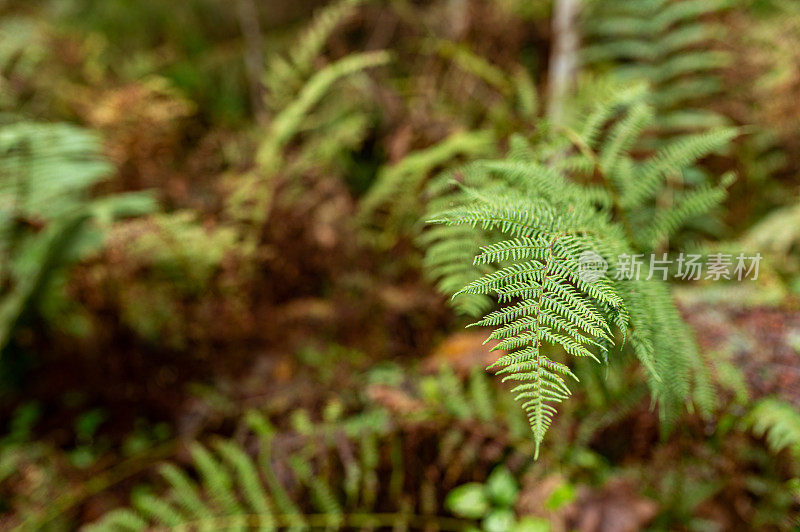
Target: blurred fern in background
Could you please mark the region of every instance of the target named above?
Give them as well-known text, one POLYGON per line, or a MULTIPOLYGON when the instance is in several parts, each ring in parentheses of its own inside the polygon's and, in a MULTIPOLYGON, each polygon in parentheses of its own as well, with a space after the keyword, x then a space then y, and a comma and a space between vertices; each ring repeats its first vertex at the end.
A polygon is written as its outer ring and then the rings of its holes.
MULTIPOLYGON (((578 25, 562 28, 551 0, 333 0, 188 0, 175 4, 149 0, 0 0, 0 168, 0 362, 38 360, 32 367, 1 369, 0 412, 8 437, 0 435, 0 528, 120 530, 179 529, 469 529, 477 524, 490 532, 577 529, 619 513, 641 528, 697 530, 782 525, 797 507, 796 410, 789 402, 748 402, 764 392, 762 371, 793 366, 793 353, 779 347, 796 326, 793 299, 772 314, 725 283, 722 291, 751 312, 686 303, 686 290, 709 302, 702 282, 679 291, 662 279, 582 279, 582 254, 613 263, 620 254, 658 256, 741 231, 779 205, 734 245, 769 251, 771 277, 799 278, 796 186, 797 7, 777 0, 584 0, 578 25), (552 102, 539 100, 562 34, 580 34, 579 67, 556 124, 544 117, 552 102), (464 334, 432 284, 462 313, 495 330, 464 334), (736 329, 731 347, 706 348, 725 328, 736 329), (147 193, 106 193, 154 188, 163 211, 147 193), (748 176, 729 190, 733 169, 748 176), (148 470, 165 458, 157 477, 148 470)), ((790 369, 776 378, 789 396, 796 381, 790 369)))
POLYGON ((652 84, 647 101, 657 109, 655 128, 665 133, 695 130, 724 125, 725 121, 722 116, 703 107, 723 89, 717 71, 728 63, 730 57, 709 45, 722 35, 723 27, 709 19, 731 5, 729 0, 601 0, 588 3, 584 13, 583 27, 587 42, 583 52, 583 63, 590 67, 609 70, 622 81, 643 80, 652 84))
POLYGON ((133 193, 97 198, 92 197, 91 188, 111 175, 113 169, 102 154, 102 146, 98 137, 89 131, 71 125, 17 122, 0 126, 0 269, 0 349, 6 346, 16 325, 27 311, 42 312, 55 322, 65 302, 59 282, 63 282, 66 267, 82 259, 102 244, 102 228, 117 217, 141 214, 152 210, 155 206, 151 197, 144 193, 133 193))

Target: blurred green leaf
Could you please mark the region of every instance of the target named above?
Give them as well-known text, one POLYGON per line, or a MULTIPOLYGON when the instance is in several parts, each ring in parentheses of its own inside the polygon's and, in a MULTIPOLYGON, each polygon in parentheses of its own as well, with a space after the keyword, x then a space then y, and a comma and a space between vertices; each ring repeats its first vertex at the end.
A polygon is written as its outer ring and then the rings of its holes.
POLYGON ((483 522, 483 529, 487 532, 508 532, 515 525, 515 516, 512 510, 503 508, 505 509, 496 509, 490 512, 483 522))
POLYGON ((545 519, 537 517, 527 516, 521 519, 511 528, 511 532, 550 532, 551 528, 550 523, 545 519))
POLYGON ((800 504, 800 478, 792 478, 787 483, 787 487, 789 492, 795 499, 800 504))
POLYGON ((488 478, 486 484, 486 490, 489 497, 497 506, 508 507, 513 505, 516 499, 519 489, 516 481, 510 471, 505 466, 498 466, 493 471, 488 478))
POLYGON ((548 509, 555 510, 562 508, 574 500, 576 496, 574 486, 567 482, 563 482, 557 487, 552 492, 545 503, 545 507, 548 509))
POLYGON ((69 459, 72 465, 82 469, 90 466, 95 462, 96 458, 92 445, 83 445, 76 448, 69 453, 69 459))
POLYGON ((486 515, 490 508, 490 504, 485 492, 484 486, 478 483, 469 483, 464 485, 457 487, 448 494, 445 500, 445 505, 447 509, 457 516, 473 519, 477 519, 486 515))
POLYGON ((93 409, 83 414, 77 419, 75 427, 76 438, 81 441, 90 441, 99 427, 108 417, 106 413, 101 409, 93 409))

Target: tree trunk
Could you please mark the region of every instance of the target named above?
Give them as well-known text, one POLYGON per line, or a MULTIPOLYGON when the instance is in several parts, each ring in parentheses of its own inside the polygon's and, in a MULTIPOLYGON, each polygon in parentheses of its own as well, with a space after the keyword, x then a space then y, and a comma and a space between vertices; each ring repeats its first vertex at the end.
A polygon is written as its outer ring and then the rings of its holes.
POLYGON ((564 107, 565 101, 574 84, 577 68, 579 44, 578 16, 580 9, 580 0, 554 0, 552 25, 553 43, 548 76, 548 116, 553 124, 562 124, 564 117, 564 107))

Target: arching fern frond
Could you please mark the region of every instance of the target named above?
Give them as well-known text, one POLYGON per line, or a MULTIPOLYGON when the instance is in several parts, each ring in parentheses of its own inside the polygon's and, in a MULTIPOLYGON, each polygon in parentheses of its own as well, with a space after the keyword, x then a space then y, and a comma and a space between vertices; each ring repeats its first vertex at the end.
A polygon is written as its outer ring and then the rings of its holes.
MULTIPOLYGON (((251 241, 259 231, 268 214, 270 197, 269 180, 284 168, 284 151, 289 142, 297 135, 313 110, 338 81, 368 69, 383 65, 390 61, 391 57, 387 51, 375 51, 349 55, 325 67, 312 76, 299 91, 295 98, 274 117, 257 152, 256 157, 260 170, 241 177, 226 201, 227 214, 234 220, 243 224, 246 229, 245 233, 251 241)), ((355 116, 356 122, 343 122, 346 127, 345 136, 359 138, 364 122, 355 116)), ((311 155, 319 155, 322 148, 319 144, 311 144, 311 155)), ((334 130, 333 134, 342 135, 341 123, 334 130)), ((334 153, 341 147, 333 146, 334 153)))
POLYGON ((314 70, 314 62, 323 50, 326 42, 338 26, 353 15, 361 0, 339 0, 328 5, 318 11, 311 22, 295 40, 290 50, 285 54, 276 53, 268 61, 268 66, 263 78, 267 94, 267 102, 272 110, 277 111, 289 103, 296 91, 300 90, 314 70))
POLYGON ((502 340, 494 349, 508 350, 493 365, 504 378, 518 383, 514 390, 526 411, 534 433, 537 449, 556 412, 555 405, 568 398, 571 393, 567 383, 568 378, 577 379, 569 367, 545 354, 543 344, 558 345, 571 355, 596 357, 588 348, 596 347, 605 352, 605 344, 611 340, 611 332, 604 315, 618 311, 624 300, 606 278, 590 283, 581 279, 580 252, 591 248, 597 236, 609 223, 607 216, 594 211, 585 204, 570 211, 566 204, 579 198, 564 197, 562 205, 531 201, 526 209, 513 197, 504 196, 472 206, 443 213, 436 221, 450 225, 465 224, 485 230, 494 228, 511 239, 483 247, 475 260, 476 264, 510 263, 469 283, 454 295, 467 294, 494 295, 502 302, 517 301, 487 315, 474 325, 496 327, 490 338, 502 340))
MULTIPOLYGON (((723 199, 731 178, 724 176, 718 186, 690 187, 681 179, 681 189, 672 189, 673 176, 690 175, 697 160, 728 145, 736 132, 726 128, 674 139, 647 159, 631 154, 642 132, 651 124, 655 113, 633 90, 597 103, 581 121, 565 130, 562 143, 556 140, 525 149, 517 138, 509 159, 477 161, 449 173, 460 181, 433 203, 446 208, 429 218, 436 226, 422 242, 428 245, 426 261, 440 286, 454 297, 482 298, 467 305, 470 310, 483 309, 488 301, 497 301, 501 308, 490 312, 473 325, 495 328, 488 338, 500 340, 496 348, 507 351, 493 366, 506 380, 513 381, 533 429, 537 450, 559 404, 570 396, 568 380, 576 378, 562 354, 606 361, 613 349, 629 345, 647 372, 647 379, 668 428, 685 404, 694 404, 705 415, 715 406, 715 394, 709 371, 663 279, 615 275, 603 268, 598 274, 586 273, 587 262, 607 268, 626 255, 650 253, 694 218, 717 206, 723 199), (671 206, 662 204, 665 194, 672 198, 671 206)), ((437 183, 436 193, 447 190, 437 183)))
POLYGON ((296 99, 286 106, 273 120, 267 138, 260 148, 258 155, 259 163, 265 166, 276 163, 279 151, 298 130, 302 121, 313 107, 326 93, 334 83, 338 80, 363 70, 385 64, 390 60, 390 54, 384 50, 359 54, 352 54, 324 68, 311 77, 300 91, 296 99))

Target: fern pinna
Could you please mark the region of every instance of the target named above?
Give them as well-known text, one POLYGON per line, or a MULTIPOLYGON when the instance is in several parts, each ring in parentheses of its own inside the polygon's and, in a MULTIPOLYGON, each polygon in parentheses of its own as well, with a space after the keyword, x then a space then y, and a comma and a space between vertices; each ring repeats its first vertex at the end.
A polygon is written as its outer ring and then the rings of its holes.
MULTIPOLYGON (((775 397, 767 397, 758 401, 748 414, 744 421, 746 425, 750 426, 756 435, 765 439, 767 446, 772 452, 777 453, 787 450, 795 464, 800 464, 800 410, 795 406, 785 401, 775 397)), ((800 475, 789 480, 786 485, 789 492, 798 504, 800 504, 800 475)), ((794 523, 795 529, 800 526, 800 517, 794 516, 798 520, 794 523)), ((796 475, 800 472, 796 467, 789 472, 796 475)))
POLYGON ((436 180, 432 186, 452 207, 432 216, 431 222, 443 225, 422 238, 428 247, 426 261, 443 288, 449 289, 459 281, 463 287, 450 291, 455 299, 462 296, 485 298, 467 305, 466 310, 482 309, 487 297, 496 298, 500 306, 473 325, 495 327, 488 339, 500 340, 494 349, 505 352, 493 365, 506 380, 514 381, 533 430, 537 451, 559 404, 571 395, 568 380, 578 380, 559 353, 605 361, 614 344, 631 346, 647 372, 649 384, 667 420, 674 418, 675 407, 692 400, 706 413, 715 402, 707 372, 688 327, 683 322, 663 279, 604 275, 586 275, 583 267, 587 258, 612 264, 620 257, 663 250, 667 239, 693 218, 715 207, 724 197, 728 176, 718 186, 672 187, 670 177, 691 173, 696 160, 725 147, 736 133, 730 128, 676 138, 642 161, 629 153, 654 113, 641 99, 641 89, 619 92, 600 103, 578 124, 531 147, 517 137, 507 159, 474 162, 452 173, 460 183, 447 190, 436 180), (475 257, 465 265, 465 255, 475 257), (662 206, 668 196, 670 207, 662 206))

